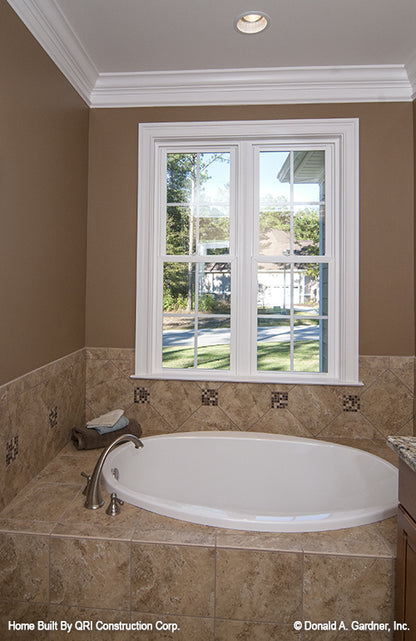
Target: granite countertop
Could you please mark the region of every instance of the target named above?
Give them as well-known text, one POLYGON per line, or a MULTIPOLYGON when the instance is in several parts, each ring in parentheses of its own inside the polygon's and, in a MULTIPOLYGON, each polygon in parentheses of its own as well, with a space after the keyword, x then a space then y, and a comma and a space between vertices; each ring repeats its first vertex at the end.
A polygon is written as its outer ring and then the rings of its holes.
POLYGON ((406 463, 416 472, 416 437, 408 436, 388 436, 387 441, 389 445, 399 456, 402 460, 406 463))

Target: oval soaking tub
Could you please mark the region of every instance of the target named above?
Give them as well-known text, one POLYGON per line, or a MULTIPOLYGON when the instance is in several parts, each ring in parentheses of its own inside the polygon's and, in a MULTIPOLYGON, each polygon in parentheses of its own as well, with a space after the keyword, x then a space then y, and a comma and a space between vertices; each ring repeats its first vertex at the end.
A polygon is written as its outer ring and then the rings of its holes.
POLYGON ((225 528, 272 532, 301 532, 340 529, 374 522, 395 515, 397 506, 397 468, 378 457, 358 449, 312 439, 257 433, 213 432, 188 432, 142 438, 144 447, 137 450, 131 442, 121 445, 109 454, 103 469, 103 476, 106 489, 129 503, 162 515, 196 523, 225 528))

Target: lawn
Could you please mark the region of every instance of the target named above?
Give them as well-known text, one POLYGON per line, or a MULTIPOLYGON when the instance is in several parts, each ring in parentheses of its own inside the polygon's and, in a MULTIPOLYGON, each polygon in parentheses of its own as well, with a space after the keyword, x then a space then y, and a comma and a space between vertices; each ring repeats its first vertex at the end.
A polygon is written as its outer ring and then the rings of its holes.
MULTIPOLYGON (((258 344, 258 371, 290 371, 290 342, 281 342, 273 343, 268 341, 258 344)), ((319 341, 294 341, 294 371, 319 372, 319 341)), ((198 368, 205 369, 230 369, 230 350, 229 345, 214 345, 198 348, 198 368)), ((163 367, 179 369, 186 368, 192 368, 194 364, 194 348, 185 348, 165 347, 163 351, 163 367)))

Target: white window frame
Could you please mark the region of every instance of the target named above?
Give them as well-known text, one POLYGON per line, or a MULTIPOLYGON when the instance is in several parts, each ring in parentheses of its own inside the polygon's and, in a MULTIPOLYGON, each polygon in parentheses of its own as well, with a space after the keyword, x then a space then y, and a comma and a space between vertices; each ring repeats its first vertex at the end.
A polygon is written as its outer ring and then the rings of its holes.
MULTIPOLYGON (((136 316, 136 354, 134 378, 289 383, 359 385, 358 373, 359 291, 359 119, 324 119, 300 120, 164 123, 144 123, 139 125, 137 281, 136 316), (164 177, 160 175, 159 150, 174 145, 197 148, 203 152, 215 144, 232 148, 247 142, 262 149, 273 144, 324 146, 334 159, 328 180, 332 181, 335 198, 331 205, 334 211, 333 224, 328 231, 335 264, 328 294, 330 305, 328 313, 331 322, 328 373, 269 371, 254 371, 254 366, 242 358, 239 343, 245 342, 244 331, 252 336, 255 331, 255 304, 249 316, 239 296, 240 309, 233 305, 231 321, 233 329, 232 349, 235 353, 232 370, 166 369, 158 365, 155 355, 161 340, 161 306, 155 295, 161 279, 157 264, 160 253, 160 197, 157 190, 164 177), (237 326, 242 318, 244 327, 242 332, 237 326)), ((240 163, 236 166, 237 180, 242 186, 247 182, 243 178, 253 169, 240 163)), ((250 204, 244 197, 239 205, 239 215, 247 216, 245 209, 253 207, 252 196, 250 204)), ((248 230, 249 237, 253 252, 255 231, 248 230)), ((230 256, 240 270, 237 257, 230 256)))

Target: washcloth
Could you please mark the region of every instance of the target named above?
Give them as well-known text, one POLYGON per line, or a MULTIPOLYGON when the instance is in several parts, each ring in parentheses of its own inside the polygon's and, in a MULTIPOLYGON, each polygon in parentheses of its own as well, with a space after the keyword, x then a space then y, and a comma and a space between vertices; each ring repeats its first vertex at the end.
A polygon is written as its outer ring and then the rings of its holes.
POLYGON ((71 439, 75 447, 79 450, 85 450, 103 448, 109 445, 120 435, 130 433, 140 438, 142 431, 140 424, 135 419, 129 419, 129 425, 116 431, 103 434, 99 434, 95 429, 90 429, 85 427, 73 428, 71 434, 71 439))
POLYGON ((115 432, 129 425, 129 419, 123 415, 117 421, 112 427, 102 426, 89 427, 87 424, 87 429, 92 429, 96 430, 100 434, 104 434, 108 433, 115 432))
POLYGON ((110 412, 106 413, 87 422, 87 428, 106 427, 113 427, 117 422, 124 414, 124 410, 120 409, 117 409, 110 412))

